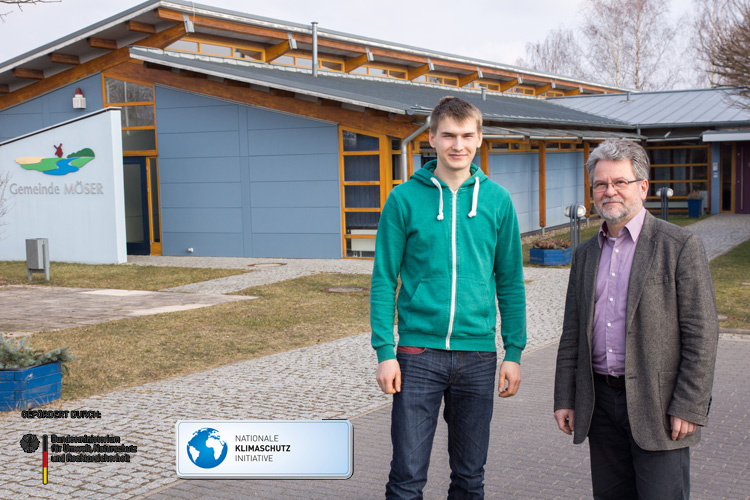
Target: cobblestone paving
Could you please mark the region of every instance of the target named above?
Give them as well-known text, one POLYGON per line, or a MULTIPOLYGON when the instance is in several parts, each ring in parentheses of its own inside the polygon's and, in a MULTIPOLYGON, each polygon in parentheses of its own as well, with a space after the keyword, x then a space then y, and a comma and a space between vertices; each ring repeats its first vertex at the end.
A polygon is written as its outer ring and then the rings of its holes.
MULTIPOLYGON (((373 383, 376 359, 369 345, 369 334, 359 334, 348 338, 72 402, 48 405, 44 409, 101 410, 102 420, 27 420, 18 412, 0 413, 0 448, 4 450, 0 479, 0 498, 166 499, 248 497, 271 498, 380 498, 390 455, 388 398, 373 383), (355 421, 355 479, 336 482, 219 481, 215 482, 175 480, 174 425, 178 419, 261 419, 300 419, 345 418, 355 421), (107 434, 119 436, 123 443, 139 446, 130 464, 49 464, 49 484, 43 486, 40 454, 24 454, 18 442, 25 433, 66 435, 107 434)), ((493 475, 487 483, 495 485, 489 498, 581 498, 589 495, 585 447, 574 447, 555 429, 551 416, 551 371, 554 365, 554 343, 559 337, 568 270, 527 268, 528 338, 524 391, 497 410, 494 434, 500 438, 490 451, 493 475), (506 488, 508 477, 519 478, 516 489, 506 488)), ((750 421, 750 395, 743 377, 750 342, 722 341, 717 381, 728 381, 722 388, 724 397, 713 409, 719 439, 712 444, 707 438, 694 452, 694 470, 706 478, 694 498, 750 498, 747 425, 750 421), (710 452, 700 461, 702 448, 710 452)), ((179 291, 222 293, 317 272, 371 272, 371 261, 260 259, 148 258, 131 258, 132 264, 255 268, 251 274, 208 282, 179 291)), ((693 229, 714 243, 706 244, 709 255, 719 255, 739 242, 725 234, 750 223, 750 215, 727 223, 721 233, 698 227, 693 229)), ((433 468, 427 499, 444 496, 442 481, 446 464, 433 468)), ((443 436, 435 444, 437 460, 445 463, 443 436)))

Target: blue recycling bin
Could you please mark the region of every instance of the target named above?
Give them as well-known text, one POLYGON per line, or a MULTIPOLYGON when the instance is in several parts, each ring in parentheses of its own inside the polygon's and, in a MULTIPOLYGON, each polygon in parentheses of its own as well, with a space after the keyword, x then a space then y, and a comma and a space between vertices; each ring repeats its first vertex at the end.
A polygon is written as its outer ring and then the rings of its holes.
POLYGON ((702 198, 696 198, 694 199, 687 199, 688 207, 688 213, 689 217, 694 218, 700 218, 702 211, 702 202, 703 202, 702 198))

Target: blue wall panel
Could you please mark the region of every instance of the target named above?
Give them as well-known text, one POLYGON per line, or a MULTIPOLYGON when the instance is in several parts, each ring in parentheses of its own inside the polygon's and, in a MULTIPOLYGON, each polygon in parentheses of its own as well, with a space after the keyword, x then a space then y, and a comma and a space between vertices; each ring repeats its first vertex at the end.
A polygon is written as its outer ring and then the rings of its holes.
MULTIPOLYGON (((298 155, 285 155, 253 157, 249 169, 250 180, 254 182, 263 181, 273 181, 281 179, 304 181, 338 180, 338 175, 332 177, 331 165, 338 164, 338 153, 328 154, 309 154, 301 161, 298 155)), ((333 200, 337 205, 337 200, 333 200)))
POLYGON ((334 234, 340 232, 339 213, 339 207, 333 208, 254 208, 252 213, 253 221, 253 229, 257 233, 300 234, 307 233, 310 227, 315 227, 323 233, 334 234))
MULTIPOLYGON (((522 233, 539 230, 539 180, 538 153, 506 153, 502 154, 489 154, 489 173, 490 178, 510 191, 518 215, 519 227, 522 233)), ((568 223, 569 219, 564 216, 564 207, 577 202, 583 203, 583 154, 579 152, 547 152, 546 160, 546 226, 551 227, 568 223)))
MULTIPOLYGON (((182 132, 174 133, 158 132, 158 145, 160 157, 171 158, 208 158, 235 157, 239 156, 239 135, 236 131, 212 132, 200 132, 190 133, 182 132)), ((157 115, 157 120, 161 120, 161 116, 157 115)))
POLYGON ((239 183, 213 183, 173 183, 163 184, 160 192, 162 208, 183 208, 198 207, 209 208, 213 207, 220 208, 241 208, 242 204, 240 187, 239 183))
POLYGON ((256 256, 263 257, 304 258, 331 258, 331 248, 335 246, 339 248, 338 254, 341 255, 341 237, 337 234, 273 234, 255 233, 253 241, 253 251, 256 256))
POLYGON ((0 142, 69 120, 103 108, 101 76, 96 74, 13 107, 0 111, 0 142), (87 109, 74 109, 71 104, 75 91, 79 86, 82 90, 87 102, 87 109))
POLYGON ((157 131, 167 130, 171 133, 212 132, 230 131, 237 132, 239 120, 239 106, 225 106, 205 107, 175 108, 161 110, 157 124, 157 131))
POLYGON ((196 183, 205 182, 213 182, 217 179, 227 182, 240 182, 240 157, 210 159, 202 158, 168 158, 160 157, 159 166, 159 176, 162 183, 175 183, 192 182, 196 183))
MULTIPOLYGON (((293 155, 303 155, 333 153, 338 154, 338 134, 336 126, 328 126, 324 127, 312 128, 258 130, 249 130, 249 156, 275 156, 280 154, 293 155), (331 139, 336 138, 335 146, 336 150, 332 149, 331 139)), ((256 111, 249 107, 250 112, 256 111)))
POLYGON ((340 188, 338 182, 330 181, 319 181, 301 182, 290 180, 288 181, 251 183, 251 198, 253 207, 338 207, 337 201, 340 194, 340 188))
POLYGON ((226 102, 156 86, 156 104, 162 210, 162 228, 163 251, 164 255, 185 255, 187 247, 193 247, 196 255, 227 255, 261 257, 341 258, 341 249, 338 126, 304 118, 226 102))

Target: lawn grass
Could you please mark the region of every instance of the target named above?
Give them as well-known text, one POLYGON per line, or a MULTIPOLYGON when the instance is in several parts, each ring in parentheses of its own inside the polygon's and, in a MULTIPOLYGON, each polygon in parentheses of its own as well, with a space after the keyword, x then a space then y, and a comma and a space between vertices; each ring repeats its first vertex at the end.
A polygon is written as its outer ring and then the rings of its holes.
POLYGON ((46 281, 43 274, 32 274, 33 280, 29 282, 25 261, 1 261, 0 266, 0 285, 42 285, 84 288, 104 288, 153 291, 240 274, 247 272, 239 269, 223 269, 121 265, 92 265, 50 262, 50 281, 46 281))
POLYGON ((70 374, 63 379, 62 400, 70 400, 203 370, 369 331, 369 275, 317 274, 296 279, 248 289, 242 292, 259 298, 186 311, 127 319, 85 327, 34 334, 31 339, 31 347, 44 350, 67 346, 78 361, 69 363, 70 374), (354 293, 330 293, 322 290, 332 286, 351 286, 364 287, 366 291, 354 293))
POLYGON ((750 330, 750 241, 746 241, 725 254, 715 258, 711 261, 710 266, 715 289, 718 314, 727 315, 728 319, 720 322, 721 328, 736 328, 750 330))

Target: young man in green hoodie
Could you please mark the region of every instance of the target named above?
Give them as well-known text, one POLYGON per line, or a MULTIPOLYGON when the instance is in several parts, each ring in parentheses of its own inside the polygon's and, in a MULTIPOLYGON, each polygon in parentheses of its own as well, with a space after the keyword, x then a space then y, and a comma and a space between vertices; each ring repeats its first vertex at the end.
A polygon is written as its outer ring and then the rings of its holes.
POLYGON ((501 333, 506 356, 500 367, 498 390, 500 398, 516 395, 521 380, 520 360, 526 341, 525 297, 520 237, 516 214, 508 191, 488 179, 471 161, 482 141, 482 112, 461 98, 444 97, 431 113, 429 140, 439 156, 390 193, 382 212, 378 230, 371 291, 372 344, 378 356, 377 381, 384 393, 394 394, 391 431, 393 454, 386 498, 422 498, 441 401, 445 399, 444 418, 448 426, 451 479, 448 498, 483 498, 484 467, 487 456, 497 360, 495 333, 496 319, 495 297, 502 318, 501 333), (398 293, 398 349, 394 336, 394 307, 399 276, 402 284, 398 293))

